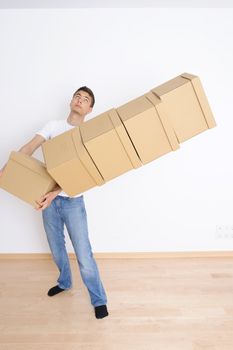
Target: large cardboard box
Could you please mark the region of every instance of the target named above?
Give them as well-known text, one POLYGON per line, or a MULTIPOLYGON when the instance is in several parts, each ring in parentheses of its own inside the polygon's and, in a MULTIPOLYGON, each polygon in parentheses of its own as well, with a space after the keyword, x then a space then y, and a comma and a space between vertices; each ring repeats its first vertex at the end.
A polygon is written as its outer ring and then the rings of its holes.
POLYGON ((162 119, 158 111, 158 106, 162 102, 151 93, 148 93, 117 108, 116 110, 121 120, 124 125, 142 163, 145 164, 167 153, 179 148, 179 144, 175 136, 174 131, 165 114, 162 119))
POLYGON ((114 109, 112 109, 80 125, 80 131, 82 140, 84 145, 105 181, 108 181, 126 172, 142 165, 131 141, 119 117, 114 109))
POLYGON ((59 185, 69 196, 73 196, 82 193, 95 186, 104 184, 104 180, 92 159, 83 144, 80 133, 79 127, 76 127, 51 139, 42 144, 42 148, 47 169, 49 173, 59 185))
POLYGON ((158 111, 161 115, 165 115, 169 120, 174 129, 176 135, 179 142, 182 142, 212 127, 216 126, 208 101, 200 81, 199 77, 186 73, 183 74, 151 90, 162 102, 158 106, 158 111))
POLYGON ((19 198, 35 207, 36 207, 36 200, 40 199, 40 197, 53 189, 56 185, 56 183, 48 173, 46 170, 45 164, 34 158, 26 155, 20 152, 15 152, 11 152, 11 153, 5 169, 0 179, 0 187, 19 198))

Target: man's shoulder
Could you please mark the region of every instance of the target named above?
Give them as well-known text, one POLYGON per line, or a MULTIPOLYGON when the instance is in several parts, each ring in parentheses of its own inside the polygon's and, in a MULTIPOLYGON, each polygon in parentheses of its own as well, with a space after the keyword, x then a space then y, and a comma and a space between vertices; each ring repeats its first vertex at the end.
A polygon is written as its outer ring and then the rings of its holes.
POLYGON ((55 119, 47 122, 42 129, 36 133, 42 136, 47 140, 56 136, 68 130, 67 123, 66 119, 60 119, 62 120, 55 119))
POLYGON ((44 126, 46 129, 53 130, 66 128, 67 121, 65 120, 67 119, 52 119, 54 120, 49 120, 44 126))

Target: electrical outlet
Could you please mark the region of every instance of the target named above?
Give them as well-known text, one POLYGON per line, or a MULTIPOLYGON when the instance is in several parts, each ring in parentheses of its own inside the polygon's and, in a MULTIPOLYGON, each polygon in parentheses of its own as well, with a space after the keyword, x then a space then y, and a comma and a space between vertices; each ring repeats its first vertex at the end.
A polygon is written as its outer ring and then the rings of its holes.
POLYGON ((217 225, 216 228, 216 239, 233 239, 233 225, 217 225))

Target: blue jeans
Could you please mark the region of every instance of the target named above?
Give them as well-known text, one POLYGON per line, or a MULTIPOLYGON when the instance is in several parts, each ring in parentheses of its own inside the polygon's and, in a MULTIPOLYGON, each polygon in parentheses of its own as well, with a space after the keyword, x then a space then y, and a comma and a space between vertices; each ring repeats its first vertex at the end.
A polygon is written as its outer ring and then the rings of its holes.
POLYGON ((69 289, 72 287, 72 278, 69 260, 65 245, 64 226, 65 225, 72 243, 77 259, 82 279, 88 290, 92 305, 95 306, 105 305, 107 301, 106 295, 100 278, 98 268, 95 260, 93 256, 92 249, 89 241, 86 211, 83 196, 73 198, 61 196, 57 196, 47 208, 42 211, 43 222, 51 252, 54 260, 59 270, 60 274, 57 281, 60 288, 69 289))

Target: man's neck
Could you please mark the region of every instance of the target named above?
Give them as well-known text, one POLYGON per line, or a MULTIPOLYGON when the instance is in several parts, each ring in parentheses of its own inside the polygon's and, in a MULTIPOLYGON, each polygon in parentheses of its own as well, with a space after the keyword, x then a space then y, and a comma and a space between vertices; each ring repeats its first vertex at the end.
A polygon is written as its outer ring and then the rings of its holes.
POLYGON ((70 112, 69 117, 68 115, 67 121, 70 125, 77 126, 81 124, 82 123, 83 123, 85 116, 82 116, 76 113, 72 112, 70 112))

